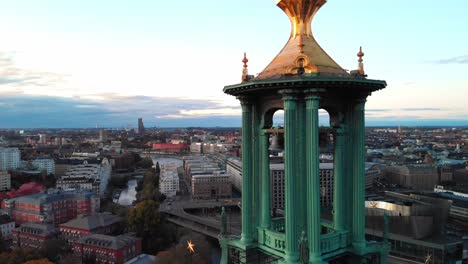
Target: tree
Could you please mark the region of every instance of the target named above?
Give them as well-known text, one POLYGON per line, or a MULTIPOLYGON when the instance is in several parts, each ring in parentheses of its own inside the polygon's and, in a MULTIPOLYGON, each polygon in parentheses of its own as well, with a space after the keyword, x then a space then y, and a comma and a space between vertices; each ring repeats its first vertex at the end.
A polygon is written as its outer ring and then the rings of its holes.
POLYGON ((146 235, 156 234, 160 223, 159 205, 156 201, 150 200, 146 200, 136 204, 135 207, 130 209, 128 216, 128 224, 130 230, 136 232, 137 236, 142 237, 146 235))
POLYGON ((143 168, 147 169, 152 168, 153 164, 153 162, 151 158, 147 158, 147 157, 142 159, 137 163, 137 167, 143 168))
POLYGON ((39 253, 38 251, 27 249, 23 249, 19 248, 21 249, 16 249, 8 253, 6 252, 0 254, 0 263, 11 264, 15 264, 24 263, 30 260, 34 260, 43 258, 39 253))
POLYGON ((46 258, 41 258, 43 259, 31 260, 30 260, 26 262, 23 263, 25 264, 52 264, 54 263, 50 261, 46 258))
POLYGON ((0 233, 0 253, 6 251, 8 248, 6 243, 4 239, 3 238, 1 231, 0 233))
POLYGON ((177 245, 173 247, 168 250, 160 252, 157 256, 158 260, 158 264, 183 263, 191 263, 200 264, 211 263, 211 255, 212 247, 203 235, 198 234, 194 233, 190 233, 181 237, 177 245), (194 245, 195 252, 191 253, 187 248, 187 241, 191 241, 194 245))
POLYGON ((169 246, 175 240, 174 236, 175 232, 167 233, 170 229, 161 220, 159 212, 159 203, 153 200, 146 200, 136 204, 135 207, 130 209, 127 220, 129 230, 135 232, 137 236, 142 238, 143 252, 151 254, 169 246))
POLYGON ((52 239, 46 241, 42 249, 41 250, 42 255, 47 258, 53 261, 53 262, 57 262, 61 257, 61 256, 71 252, 71 248, 69 244, 65 241, 61 239, 52 239))

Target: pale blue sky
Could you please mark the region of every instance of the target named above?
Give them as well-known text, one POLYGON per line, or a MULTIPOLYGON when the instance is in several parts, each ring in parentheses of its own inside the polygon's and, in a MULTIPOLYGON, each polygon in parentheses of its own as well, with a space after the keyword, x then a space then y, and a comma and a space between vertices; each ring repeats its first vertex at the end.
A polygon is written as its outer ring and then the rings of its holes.
MULTIPOLYGON (((259 73, 280 50, 289 37, 290 25, 287 18, 272 0, 191 0, 169 1, 139 0, 126 1, 108 0, 40 0, 0 0, 0 127, 57 126, 120 126, 135 122, 142 115, 148 125, 214 125, 240 125, 238 101, 222 93, 223 85, 238 83, 240 77, 242 53, 246 51, 250 60, 250 74, 259 73), (88 115, 89 108, 93 110, 93 117, 74 122, 68 116, 88 115), (34 124, 26 117, 30 113, 43 113, 34 124), (121 114, 124 105, 125 115, 121 114)), ((356 67, 358 47, 362 45, 365 53, 364 62, 369 78, 386 80, 389 88, 373 95, 368 102, 368 124, 412 124, 416 125, 439 124, 468 125, 468 35, 468 1, 460 0, 438 1, 408 0, 330 0, 319 12, 313 23, 314 35, 321 45, 343 68, 351 70, 356 67)))

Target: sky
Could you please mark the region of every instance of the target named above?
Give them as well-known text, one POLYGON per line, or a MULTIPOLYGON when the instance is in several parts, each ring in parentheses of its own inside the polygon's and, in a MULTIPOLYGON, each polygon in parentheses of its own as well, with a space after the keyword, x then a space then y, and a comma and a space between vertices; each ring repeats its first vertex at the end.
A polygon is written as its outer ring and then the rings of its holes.
MULTIPOLYGON (((14 0, 0 0, 0 128, 65 127, 136 127, 138 117, 143 117, 146 127, 225 126, 241 126, 239 101, 221 92, 224 86, 239 83, 241 76, 243 51, 248 53, 250 74, 260 73, 281 49, 289 38, 290 24, 286 15, 275 5, 275 0, 189 0, 167 1, 141 0, 14 0)), ((399 125, 468 125, 468 0, 437 1, 417 0, 329 0, 313 21, 314 36, 323 48, 345 69, 352 70, 357 68, 357 51, 363 45, 365 70, 371 79, 387 80, 387 89, 375 93, 367 100, 366 125, 390 126, 399 125)))

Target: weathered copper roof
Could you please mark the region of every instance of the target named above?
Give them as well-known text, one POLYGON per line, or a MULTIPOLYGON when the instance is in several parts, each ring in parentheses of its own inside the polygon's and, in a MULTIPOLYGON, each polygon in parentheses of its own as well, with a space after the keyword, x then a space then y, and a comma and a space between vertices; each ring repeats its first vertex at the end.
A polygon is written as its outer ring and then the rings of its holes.
POLYGON ((319 74, 322 76, 345 77, 350 75, 343 69, 321 48, 312 35, 311 24, 313 18, 317 12, 326 2, 326 0, 277 0, 277 6, 281 8, 288 16, 291 22, 292 27, 290 39, 285 46, 273 60, 255 79, 260 80, 268 79, 284 75, 297 74, 302 72, 305 74, 319 74))

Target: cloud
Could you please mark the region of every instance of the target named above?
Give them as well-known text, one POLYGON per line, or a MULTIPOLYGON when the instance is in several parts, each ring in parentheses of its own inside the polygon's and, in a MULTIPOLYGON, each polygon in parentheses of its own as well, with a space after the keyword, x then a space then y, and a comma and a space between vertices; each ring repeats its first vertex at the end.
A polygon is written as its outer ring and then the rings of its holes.
POLYGON ((35 71, 21 68, 16 65, 13 59, 13 52, 4 52, 0 51, 0 94, 11 90, 11 87, 15 87, 23 92, 20 88, 26 86, 35 86, 37 87, 52 86, 63 82, 65 76, 59 74, 47 72, 35 71), (9 86, 8 89, 3 86, 9 86))
POLYGON ((14 127, 18 128, 37 127, 93 127, 97 125, 104 127, 120 127, 135 124, 138 117, 144 118, 146 126, 160 126, 160 124, 185 126, 184 124, 203 126, 207 124, 216 125, 224 125, 223 122, 240 125, 240 108, 227 108, 220 102, 208 100, 194 100, 186 98, 170 98, 139 96, 121 96, 114 94, 99 94, 100 100, 92 100, 78 97, 70 98, 24 95, 9 95, 0 97, 0 127, 14 127))
POLYGON ((446 59, 442 59, 433 61, 431 61, 431 63, 438 64, 468 64, 468 55, 462 55, 464 56, 459 56, 446 59))
MULTIPOLYGON (((62 128, 103 127, 135 127, 137 123, 137 118, 142 117, 147 127, 185 127, 189 126, 206 127, 222 126, 237 127, 241 126, 241 114, 240 107, 227 106, 221 101, 185 98, 179 97, 121 96, 116 94, 109 93, 93 95, 91 100, 88 96, 67 98, 59 97, 17 94, 1 95, 0 100, 0 128, 62 128)), ((368 125, 393 125, 414 123, 415 124, 430 124, 432 119, 442 124, 467 124, 468 117, 464 112, 449 109, 429 108, 400 108, 398 109, 370 109, 367 113, 368 125)), ((280 125, 284 123, 284 115, 281 110, 274 117, 274 125, 280 125)), ((328 114, 324 111, 320 111, 320 124, 326 126, 329 122, 328 114)))
POLYGON ((409 112, 414 111, 444 111, 444 109, 438 108, 402 108, 399 110, 406 111, 411 111, 409 112))

